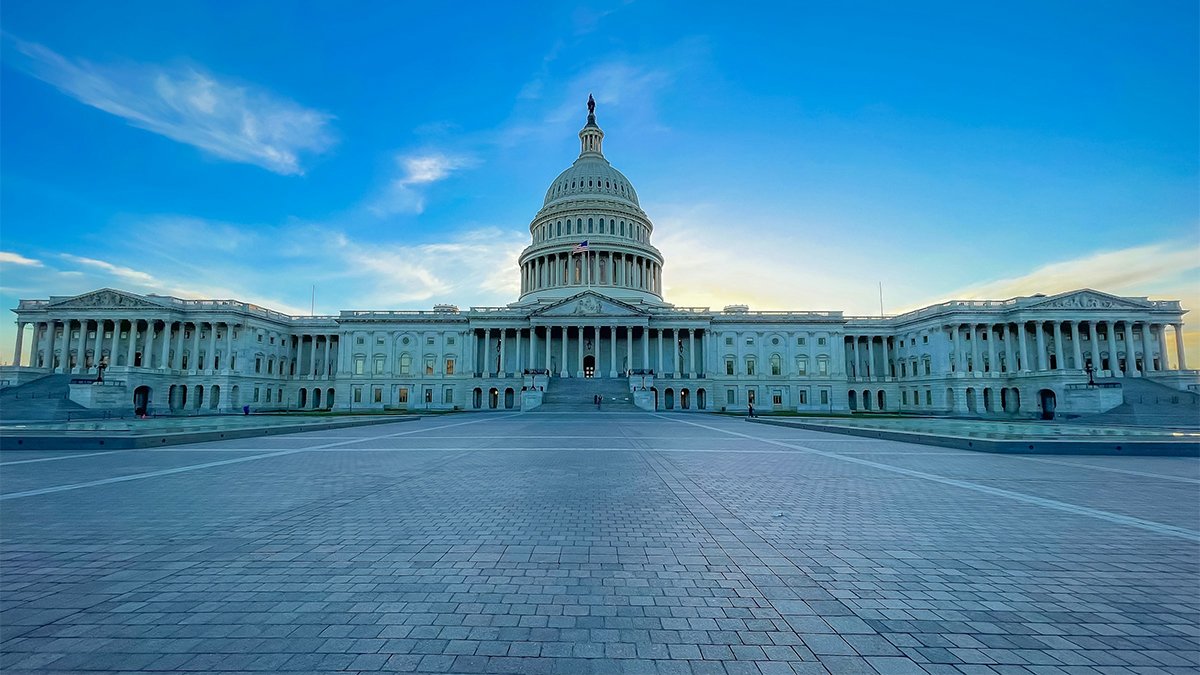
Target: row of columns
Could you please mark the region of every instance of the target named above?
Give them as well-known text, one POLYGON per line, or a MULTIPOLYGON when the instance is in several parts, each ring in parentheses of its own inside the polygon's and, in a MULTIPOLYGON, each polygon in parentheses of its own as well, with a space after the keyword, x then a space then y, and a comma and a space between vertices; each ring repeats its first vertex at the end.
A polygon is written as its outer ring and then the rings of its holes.
POLYGON ((544 326, 540 337, 536 326, 528 329, 516 328, 476 329, 475 340, 483 339, 483 362, 474 364, 478 371, 490 376, 506 377, 509 372, 509 334, 513 333, 512 367, 517 374, 530 370, 551 370, 554 332, 558 331, 561 352, 558 369, 561 377, 582 377, 584 357, 589 353, 595 357, 595 377, 601 377, 607 362, 609 377, 617 377, 621 370, 654 370, 657 376, 667 373, 677 376, 697 377, 705 367, 706 332, 700 329, 678 328, 651 329, 646 327, 594 326, 544 326), (623 330, 625 346, 625 369, 618 368, 617 344, 623 330), (578 367, 573 376, 568 369, 569 356, 572 349, 577 353, 576 363, 578 367), (666 334, 671 334, 666 348, 671 354, 671 368, 667 370, 663 355, 666 334), (586 349, 590 327, 592 347, 590 353, 586 349), (635 351, 641 351, 640 365, 635 362, 635 351), (527 358, 523 358, 523 341, 527 342, 527 358), (687 360, 682 355, 684 340, 687 345, 687 360), (656 358, 652 363, 650 356, 652 342, 656 358), (603 332, 606 327, 608 331, 607 340, 603 332), (635 342, 641 344, 635 350, 635 342), (572 328, 574 343, 572 348, 572 328))
POLYGON ((108 354, 107 365, 158 369, 203 370, 231 372, 233 365, 229 357, 221 364, 217 347, 217 336, 220 326, 224 326, 224 355, 233 354, 233 324, 222 322, 184 322, 150 318, 83 318, 79 319, 55 319, 43 322, 19 322, 14 364, 22 365, 23 337, 26 324, 34 327, 28 366, 47 368, 59 373, 86 373, 99 364, 106 350, 108 354), (208 326, 205 360, 199 359, 203 326, 208 326), (185 340, 189 325, 191 337, 188 364, 183 364, 185 340), (119 356, 123 350, 126 354, 123 365, 119 356), (104 337, 111 323, 111 337, 104 337), (57 335, 61 327, 62 333, 61 343, 57 335), (61 356, 55 364, 56 350, 61 356), (73 336, 77 326, 79 338, 73 336), (127 326, 127 337, 121 337, 127 326), (72 363, 72 349, 76 357, 72 363), (144 335, 139 344, 139 333, 144 335), (90 349, 93 358, 87 358, 90 349), (95 336, 91 336, 94 324, 95 336))
MULTIPOLYGON (((1082 350, 1082 334, 1089 336, 1089 359, 1096 373, 1107 371, 1117 376, 1165 370, 1167 366, 1165 341, 1163 332, 1167 324, 1121 320, 1060 321, 1059 320, 999 324, 959 324, 947 328, 953 332, 954 368, 956 372, 984 372, 999 373, 999 342, 1003 343, 1005 370, 1023 372, 1067 370, 1064 335, 1064 323, 1070 332, 1074 370, 1083 370, 1085 362, 1082 350), (1136 330, 1142 339, 1142 368, 1137 367, 1137 353, 1133 338, 1136 330), (1124 332, 1125 365, 1120 367, 1117 332, 1124 332), (987 358, 985 367, 982 342, 987 342, 987 358), (1156 344, 1160 355, 1159 363, 1155 363, 1154 354, 1156 344), (1031 324, 1033 333, 1032 353, 1028 331, 1031 324), (1108 349, 1108 363, 1104 362, 1102 349, 1108 349), (1054 341, 1047 344, 1048 332, 1054 341)), ((1170 324, 1175 332, 1177 369, 1187 369, 1181 324, 1170 324)))
MULTIPOLYGON (((234 356, 235 334, 240 324, 229 322, 197 322, 136 318, 82 318, 32 322, 18 321, 13 365, 46 368, 65 374, 90 372, 108 352, 107 366, 137 367, 157 370, 178 370, 232 373, 237 366, 234 356), (34 328, 27 362, 24 357, 24 335, 27 325, 34 328), (76 357, 73 363, 71 357, 73 349, 76 357), (61 356, 55 364, 55 353, 61 356), (125 356, 123 364, 120 357, 123 351, 125 356), (72 335, 78 329, 79 337, 72 335)), ((335 335, 315 334, 295 336, 295 347, 289 342, 285 346, 296 351, 295 358, 299 358, 306 337, 310 345, 302 373, 327 379, 330 375, 327 365, 317 373, 315 360, 318 349, 324 349, 323 364, 330 364, 335 335)), ((284 374, 282 364, 290 355, 280 355, 280 375, 284 374)))
POLYGON ((522 266, 522 294, 549 288, 592 285, 630 288, 662 295, 661 266, 656 260, 643 256, 612 252, 590 251, 586 253, 559 253, 540 256, 527 260, 522 266))

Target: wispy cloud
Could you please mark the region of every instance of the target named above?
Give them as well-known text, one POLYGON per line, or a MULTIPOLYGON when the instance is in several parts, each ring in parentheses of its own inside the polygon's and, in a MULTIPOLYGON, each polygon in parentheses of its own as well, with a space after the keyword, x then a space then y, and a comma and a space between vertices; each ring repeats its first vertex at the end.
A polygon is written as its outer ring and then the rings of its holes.
POLYGON ((371 210, 380 215, 403 213, 417 214, 423 212, 425 205, 425 187, 450 176, 454 171, 474 166, 478 163, 472 156, 451 154, 440 151, 397 155, 396 162, 401 176, 393 179, 389 184, 383 195, 371 204, 371 210))
POLYGON ((1194 242, 1165 242, 1113 251, 1097 252, 1075 259, 1048 264, 1021 276, 989 282, 961 290, 955 298, 970 299, 1000 299, 1036 293, 1054 294, 1084 287, 1115 293, 1146 293, 1161 289, 1164 284, 1178 284, 1184 276, 1195 276, 1200 267, 1200 247, 1194 242))
POLYGON ((42 267, 43 263, 39 260, 26 257, 16 253, 0 251, 0 264, 7 265, 15 265, 29 267, 42 267))
POLYGON ((256 85, 222 80, 198 67, 166 67, 152 64, 98 65, 84 60, 67 58, 42 45, 9 38, 16 51, 12 64, 86 104, 125 119, 129 124, 202 149, 223 159, 256 165, 280 174, 303 174, 302 156, 327 151, 335 141, 330 125, 332 114, 308 108, 256 85))

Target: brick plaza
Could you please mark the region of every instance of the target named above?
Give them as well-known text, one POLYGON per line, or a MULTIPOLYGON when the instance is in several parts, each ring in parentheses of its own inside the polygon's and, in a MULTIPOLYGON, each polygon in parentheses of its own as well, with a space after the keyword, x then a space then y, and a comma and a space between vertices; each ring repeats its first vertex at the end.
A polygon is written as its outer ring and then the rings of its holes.
POLYGON ((696 673, 730 674, 849 673, 969 675, 1195 673, 1200 659, 1200 461, 1184 458, 1001 456, 758 425, 730 417, 662 414, 500 414, 435 416, 414 422, 146 450, 0 453, 0 670, 6 673, 137 672, 696 673))

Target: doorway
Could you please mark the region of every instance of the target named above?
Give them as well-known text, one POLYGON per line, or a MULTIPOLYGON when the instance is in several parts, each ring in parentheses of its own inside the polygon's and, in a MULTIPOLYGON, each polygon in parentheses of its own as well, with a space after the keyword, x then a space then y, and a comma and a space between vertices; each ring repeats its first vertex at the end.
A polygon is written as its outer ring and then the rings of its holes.
POLYGON ((1043 389, 1038 392, 1039 402, 1041 406, 1041 419, 1046 420, 1053 420, 1055 415, 1056 403, 1055 393, 1049 389, 1043 389))
POLYGON ((593 378, 595 375, 595 357, 591 355, 584 356, 584 378, 593 378))
POLYGON ((144 385, 136 388, 134 392, 133 402, 135 415, 145 415, 149 403, 150 395, 150 387, 144 385))

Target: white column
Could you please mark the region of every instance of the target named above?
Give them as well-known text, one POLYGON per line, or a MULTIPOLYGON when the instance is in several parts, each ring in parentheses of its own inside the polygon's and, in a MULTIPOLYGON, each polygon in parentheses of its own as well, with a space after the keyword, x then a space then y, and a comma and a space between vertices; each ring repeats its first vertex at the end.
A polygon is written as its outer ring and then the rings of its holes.
POLYGON ((55 320, 52 319, 47 322, 47 338, 46 355, 44 365, 52 372, 57 372, 57 368, 54 364, 54 349, 56 340, 57 324, 55 320))
POLYGON ((70 353, 72 341, 72 320, 68 318, 64 320, 64 342, 62 351, 63 355, 63 374, 70 374, 73 372, 70 363, 70 353))
POLYGON ((988 346, 988 366, 990 377, 999 377, 999 368, 997 346, 997 334, 994 330, 994 325, 989 322, 985 327, 988 346))
POLYGON ((983 372, 980 344, 982 340, 982 336, 977 323, 970 323, 967 329, 970 338, 971 346, 972 375, 983 372))
POLYGON ((696 377, 696 330, 689 328, 688 331, 688 377, 696 377))
POLYGON ((1044 322, 1040 321, 1034 321, 1036 333, 1037 357, 1039 371, 1044 371, 1048 370, 1048 361, 1045 337, 1045 329, 1044 322))
POLYGON ((531 370, 537 370, 536 347, 537 338, 536 333, 536 327, 531 325, 529 329, 528 365, 527 367, 531 370))
POLYGON ((1116 333, 1119 322, 1108 322, 1108 328, 1107 332, 1108 338, 1110 356, 1109 357, 1109 370, 1113 377, 1117 377, 1121 376, 1116 339, 1116 333))
POLYGON ((1126 366, 1124 370, 1126 376, 1132 377, 1136 369, 1136 350, 1134 345, 1133 334, 1134 329, 1133 322, 1127 320, 1124 331, 1125 339, 1126 366))
POLYGON ((1020 372, 1029 372, 1029 366, 1027 344, 1027 339, 1025 327, 1025 321, 1017 322, 1017 329, 1019 349, 1020 372))
POLYGON ((583 377, 584 341, 584 326, 581 325, 577 327, 577 346, 578 358, 576 376, 579 377, 583 377))
MULTIPOLYGON (((233 372, 234 358, 234 346, 233 335, 235 331, 235 324, 230 323, 226 323, 226 357, 223 370, 227 373, 233 372)), ((165 332, 169 337, 169 325, 165 332)))
MULTIPOLYGON (((1065 355, 1063 347, 1061 325, 1061 321, 1055 320, 1053 323, 1053 333, 1055 352, 1056 370, 1065 370, 1065 355)), ((1049 360, 1047 357, 1047 362, 1049 365, 1049 360)))
POLYGON ((147 321, 147 335, 143 355, 143 363, 145 368, 149 369, 153 369, 153 355, 155 319, 149 318, 147 321))
MULTIPOLYGON (((642 328, 642 354, 643 358, 642 367, 643 370, 650 370, 649 359, 649 327, 648 325, 642 328)), ((632 358, 631 360, 631 369, 632 367, 632 358)))
POLYGON ((663 364, 662 353, 663 329, 660 327, 657 331, 657 349, 655 370, 657 375, 661 376, 664 367, 663 364))
POLYGON ((566 331, 568 328, 564 324, 562 328, 563 332, 563 363, 558 364, 559 368, 558 377, 564 377, 570 375, 570 371, 566 370, 566 331))
POLYGON ((330 366, 331 348, 332 335, 325 335, 325 345, 324 354, 320 379, 329 379, 330 366))
POLYGON ((189 371, 198 372, 200 366, 199 355, 200 323, 193 321, 192 345, 189 363, 189 371))
POLYGON ((23 321, 17 321, 16 324, 17 329, 15 342, 14 355, 12 365, 16 367, 21 367, 22 355, 23 339, 26 323, 23 321))
POLYGON ((1142 373, 1153 372, 1154 368, 1153 363, 1153 353, 1152 330, 1149 322, 1142 322, 1141 328, 1143 347, 1143 362, 1142 373))
POLYGON ((548 379, 552 372, 551 362, 552 352, 552 326, 547 325, 545 328, 546 333, 545 340, 545 367, 548 379))
MULTIPOLYGON (((216 322, 209 322, 209 343, 206 352, 206 362, 204 365, 208 365, 208 370, 212 370, 215 372, 214 368, 216 349, 216 322)), ((150 332, 151 336, 153 332, 153 327, 151 324, 150 332)))
POLYGON ((165 370, 169 368, 170 350, 172 322, 168 320, 164 319, 164 327, 162 339, 162 343, 159 368, 165 370))
POLYGON ((680 353, 681 349, 682 340, 680 336, 680 329, 676 328, 672 330, 672 341, 671 346, 673 357, 673 375, 676 379, 682 377, 682 358, 680 353))
POLYGON ((134 367, 136 355, 137 332, 139 319, 135 318, 129 319, 129 333, 127 349, 127 356, 126 365, 129 367, 134 367))
MULTIPOLYGON (((310 379, 314 376, 315 366, 315 356, 317 344, 317 335, 311 335, 311 346, 307 356, 307 361, 303 374, 305 378, 310 379)), ((303 358, 304 333, 296 336, 297 342, 297 361, 304 363, 303 358)), ((290 354, 286 359, 290 362, 290 354)), ((423 368, 423 357, 421 363, 423 368)))
POLYGON ((1177 355, 1177 370, 1186 370, 1187 368, 1183 337, 1183 323, 1175 323, 1173 327, 1175 335, 1175 339, 1177 355))
POLYGON ((523 372, 522 361, 522 331, 519 327, 515 330, 514 367, 514 372, 519 376, 521 376, 523 372))
MULTIPOLYGON (((631 325, 626 325, 625 330, 625 370, 627 375, 629 370, 634 370, 634 327, 631 325)), ((617 359, 613 359, 615 363, 617 359)))
MULTIPOLYGON (((175 356, 173 360, 174 368, 178 370, 183 370, 183 351, 186 327, 186 321, 180 321, 178 329, 176 333, 176 343, 175 356)), ((130 353, 133 353, 132 346, 130 353)))
POLYGON ((871 379, 873 379, 878 376, 875 366, 873 343, 873 336, 866 336, 867 346, 868 365, 866 371, 866 376, 871 379))
POLYGON ((1079 321, 1073 320, 1071 323, 1071 331, 1075 369, 1082 370, 1083 364, 1082 350, 1080 340, 1079 321))
POLYGON ((499 369, 498 377, 503 378, 507 376, 506 355, 506 338, 507 328, 499 328, 499 369))

